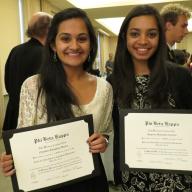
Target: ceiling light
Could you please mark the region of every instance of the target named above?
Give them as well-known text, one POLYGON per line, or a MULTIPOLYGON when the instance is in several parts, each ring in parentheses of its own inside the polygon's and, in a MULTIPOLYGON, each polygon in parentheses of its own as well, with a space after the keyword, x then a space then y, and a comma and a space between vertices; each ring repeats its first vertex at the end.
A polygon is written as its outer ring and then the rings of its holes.
POLYGON ((120 28, 124 19, 124 17, 118 17, 114 18, 108 18, 96 19, 96 21, 102 25, 110 31, 116 35, 120 34, 119 33, 120 28))
MULTIPOLYGON (((84 9, 97 8, 106 7, 121 6, 126 5, 128 2, 127 0, 92 0, 86 1, 86 2, 85 4, 85 0, 66 0, 70 3, 77 7, 84 9)), ((135 0, 129 0, 129 2, 130 2, 135 0)))
MULTIPOLYGON (((136 0, 90 0, 85 2, 85 0, 67 0, 68 2, 72 4, 76 7, 78 7, 82 9, 89 9, 93 8, 110 7, 118 6, 133 5, 146 4, 161 3, 172 3, 173 1, 173 0, 140 0, 134 1, 136 0)), ((174 0, 174 2, 178 2, 181 0, 174 0)), ((182 0, 185 1, 189 1, 187 0, 182 0)))

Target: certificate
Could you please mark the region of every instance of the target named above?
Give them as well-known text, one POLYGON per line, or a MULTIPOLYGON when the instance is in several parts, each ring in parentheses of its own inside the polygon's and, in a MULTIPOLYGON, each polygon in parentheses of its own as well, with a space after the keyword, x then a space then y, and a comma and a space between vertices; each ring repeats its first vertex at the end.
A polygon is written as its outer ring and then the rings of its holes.
POLYGON ((192 116, 191 112, 184 111, 156 112, 152 111, 150 112, 139 110, 135 111, 121 110, 120 115, 120 145, 121 151, 120 155, 121 169, 138 169, 148 171, 154 170, 162 172, 183 172, 187 173, 192 174, 192 116))
POLYGON ((7 154, 11 153, 12 154, 16 171, 16 175, 12 176, 12 180, 14 191, 41 191, 44 189, 58 187, 80 181, 87 178, 94 177, 97 173, 95 168, 97 161, 96 157, 89 152, 89 147, 86 141, 91 133, 93 133, 93 124, 92 115, 86 115, 88 116, 79 117, 58 122, 13 130, 7 131, 3 134, 4 141, 7 154))

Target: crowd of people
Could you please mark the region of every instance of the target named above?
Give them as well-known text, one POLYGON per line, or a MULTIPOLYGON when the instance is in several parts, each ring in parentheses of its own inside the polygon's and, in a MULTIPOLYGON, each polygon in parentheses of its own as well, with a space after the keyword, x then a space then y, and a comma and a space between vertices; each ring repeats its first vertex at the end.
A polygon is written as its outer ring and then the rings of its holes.
MULTIPOLYGON (((161 12, 149 5, 139 5, 134 7, 127 15, 122 23, 118 37, 116 50, 113 63, 111 53, 109 62, 106 64, 107 74, 107 80, 89 73, 97 54, 97 41, 93 27, 86 13, 82 10, 78 8, 69 8, 59 12, 52 17, 47 23, 48 27, 46 39, 42 53, 41 65, 37 74, 37 70, 28 78, 26 76, 22 85, 18 90, 20 94, 19 105, 19 113, 18 117, 17 128, 27 127, 40 124, 48 123, 89 114, 93 114, 94 133, 87 140, 90 152, 96 154, 99 160, 99 166, 100 174, 92 178, 73 184, 55 189, 50 191, 62 191, 105 192, 109 191, 107 180, 100 154, 106 150, 111 132, 114 131, 114 155, 113 159, 114 163, 114 179, 116 184, 120 184, 121 191, 134 192, 156 192, 171 191, 169 192, 191 191, 192 187, 192 176, 183 174, 179 174, 171 172, 163 173, 156 171, 132 171, 120 169, 120 134, 119 109, 124 108, 128 109, 141 110, 145 109, 150 110, 155 109, 168 110, 173 109, 188 110, 192 110, 192 77, 188 69, 190 65, 188 63, 186 68, 176 64, 176 58, 172 53, 172 47, 175 43, 179 43, 188 34, 187 25, 187 21, 190 16, 190 11, 177 4, 169 4, 163 8, 161 12)), ((5 176, 11 176, 16 173, 12 156, 13 155, 2 153, 0 161, 1 170, 5 176)), ((16 128, 16 126, 10 127, 7 124, 4 130, 16 128)), ((12 121, 11 118, 4 120, 8 123, 12 121)), ((189 57, 184 64, 189 62, 189 57)))

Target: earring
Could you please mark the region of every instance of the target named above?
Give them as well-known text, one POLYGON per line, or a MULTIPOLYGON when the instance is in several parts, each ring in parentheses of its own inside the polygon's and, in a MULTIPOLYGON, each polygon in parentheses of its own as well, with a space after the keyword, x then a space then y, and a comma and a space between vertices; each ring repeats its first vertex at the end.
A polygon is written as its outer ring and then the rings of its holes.
POLYGON ((90 59, 90 53, 87 60, 89 63, 90 61, 91 57, 90 59))
POLYGON ((57 61, 57 56, 56 52, 54 52, 53 59, 54 63, 58 62, 57 61))

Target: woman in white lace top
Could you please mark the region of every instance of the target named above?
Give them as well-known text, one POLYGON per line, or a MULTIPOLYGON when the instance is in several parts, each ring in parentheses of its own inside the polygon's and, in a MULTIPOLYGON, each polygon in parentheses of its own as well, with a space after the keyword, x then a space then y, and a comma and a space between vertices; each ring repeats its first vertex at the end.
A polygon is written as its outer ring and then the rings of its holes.
MULTIPOLYGON (((106 177, 99 153, 105 151, 107 146, 107 140, 111 131, 112 125, 112 116, 111 116, 113 96, 111 85, 103 79, 92 75, 87 72, 91 67, 96 56, 97 48, 97 42, 93 28, 85 12, 76 8, 70 8, 56 14, 53 19, 48 35, 45 51, 45 56, 43 61, 42 68, 39 75, 32 76, 25 81, 22 86, 20 98, 20 107, 18 123, 18 128, 39 124, 47 123, 87 114, 93 114, 94 132, 87 140, 91 152, 98 154, 100 175, 90 179, 74 184, 69 185, 55 190, 53 191, 85 191, 83 192, 89 191, 94 192, 98 191, 107 192, 108 188, 106 177)), ((1 158, 1 166, 3 169, 4 175, 12 175, 14 171, 12 164, 7 162, 11 159, 11 155, 3 155, 1 158)))

